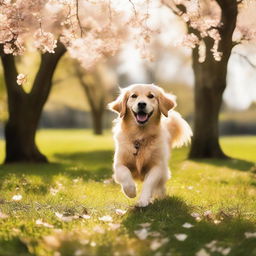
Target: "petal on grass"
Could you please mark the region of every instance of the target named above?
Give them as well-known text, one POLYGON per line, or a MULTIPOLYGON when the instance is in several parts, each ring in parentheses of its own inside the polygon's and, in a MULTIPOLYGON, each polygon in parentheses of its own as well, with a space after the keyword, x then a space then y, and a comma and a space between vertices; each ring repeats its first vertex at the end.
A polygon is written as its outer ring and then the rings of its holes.
POLYGON ((210 254, 204 249, 199 250, 196 254, 196 256, 210 256, 210 254))
POLYGON ((161 235, 161 233, 156 231, 152 231, 154 232, 150 232, 149 235, 149 236, 154 237, 160 237, 161 235))
POLYGON ((55 216, 60 220, 64 222, 70 222, 75 219, 77 219, 80 217, 75 215, 73 216, 65 216, 64 214, 57 212, 55 212, 55 216))
POLYGON ((93 229, 93 231, 97 233, 104 234, 105 233, 105 229, 102 227, 98 225, 96 225, 93 229))
POLYGON ((141 240, 145 240, 148 236, 149 234, 147 229, 145 228, 143 228, 139 230, 135 230, 134 232, 137 237, 141 240))
POLYGON ((119 229, 121 225, 118 223, 110 223, 108 224, 110 228, 110 230, 115 230, 119 229))
POLYGON ((86 219, 90 219, 91 217, 91 216, 87 214, 84 214, 80 216, 81 218, 86 219))
POLYGON ((145 223, 138 224, 142 227, 145 228, 147 228, 151 226, 151 223, 147 222, 145 223))
POLYGON ((98 218, 98 219, 104 222, 112 222, 113 220, 111 216, 107 215, 103 216, 98 218))
POLYGON ((55 195, 59 192, 59 189, 56 189, 51 187, 50 190, 50 194, 55 195))
POLYGON ((9 217, 7 214, 3 213, 0 211, 0 219, 5 219, 9 217))
POLYGON ((224 249, 223 249, 221 253, 224 255, 228 255, 230 253, 231 249, 232 248, 228 247, 224 249))
POLYGON ((46 244, 47 245, 52 248, 56 249, 56 248, 60 247, 61 244, 60 243, 59 239, 56 238, 58 237, 51 235, 47 236, 44 236, 43 239, 46 244))
POLYGON ((256 238, 256 232, 252 233, 254 232, 245 232, 244 234, 247 239, 250 238, 256 238))
POLYGON ((205 247, 210 248, 212 248, 216 246, 217 242, 217 240, 212 240, 212 241, 206 244, 205 247))
POLYGON ((20 201, 22 199, 22 195, 18 194, 16 196, 15 194, 12 198, 13 201, 20 201))
POLYGON ((125 214, 127 211, 128 210, 116 209, 115 212, 116 214, 121 216, 125 214))
POLYGON ((192 215, 191 216, 195 218, 200 217, 200 214, 195 212, 194 212, 190 214, 192 215))
POLYGON ((176 234, 174 235, 177 240, 180 241, 185 241, 186 240, 188 236, 185 234, 176 234))
POLYGON ((193 227, 195 226, 190 223, 186 223, 188 222, 185 223, 181 226, 188 229, 193 227))
POLYGON ((150 247, 150 249, 154 251, 158 249, 168 242, 169 242, 169 239, 167 238, 163 238, 161 239, 155 239, 151 242, 150 247))
POLYGON ((42 219, 37 219, 36 221, 36 225, 43 226, 49 228, 54 228, 54 226, 48 223, 42 221, 42 219))

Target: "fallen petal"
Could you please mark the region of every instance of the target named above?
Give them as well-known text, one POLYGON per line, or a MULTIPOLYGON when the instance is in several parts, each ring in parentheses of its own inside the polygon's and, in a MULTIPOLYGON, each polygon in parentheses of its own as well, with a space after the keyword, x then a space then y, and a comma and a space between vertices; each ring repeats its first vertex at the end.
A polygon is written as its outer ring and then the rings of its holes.
POLYGON ((245 232, 244 234, 246 238, 256 238, 256 231, 255 233, 251 232, 245 232))
POLYGON ((111 230, 115 230, 119 229, 121 225, 118 223, 110 223, 108 224, 111 230))
POLYGON ((228 255, 230 253, 231 249, 231 248, 228 247, 228 248, 223 249, 221 253, 224 255, 228 255))
POLYGON ((152 226, 151 225, 151 223, 147 222, 145 223, 138 224, 142 227, 145 228, 152 226))
POLYGON ((210 254, 204 249, 202 249, 196 253, 196 256, 210 256, 210 254))
POLYGON ((200 217, 200 214, 195 212, 194 212, 190 214, 192 215, 191 216, 195 218, 200 217))
POLYGON ((212 215, 212 211, 210 210, 206 210, 208 211, 205 211, 203 215, 206 217, 211 217, 212 215))
POLYGON ((170 241, 169 240, 168 238, 164 238, 162 239, 155 239, 151 242, 150 247, 150 249, 154 251, 158 249, 166 243, 170 241))
POLYGON ((3 213, 0 211, 0 219, 5 219, 9 217, 8 215, 3 213))
POLYGON ((53 248, 57 248, 60 247, 60 241, 56 238, 58 237, 54 236, 50 235, 52 236, 47 236, 43 237, 43 239, 47 245, 53 248))
POLYGON ((90 219, 92 217, 90 215, 84 214, 80 216, 84 219, 90 219))
POLYGON ((187 229, 194 227, 192 226, 195 226, 190 223, 184 223, 182 226, 182 227, 187 228, 189 228, 187 229))
POLYGON ((144 240, 148 237, 149 233, 148 235, 148 230, 145 228, 143 228, 139 230, 135 230, 134 232, 137 237, 141 240, 144 240))
POLYGON ((181 241, 185 241, 187 239, 187 235, 185 234, 177 234, 173 235, 175 236, 177 240, 181 241))
POLYGON ((36 225, 40 225, 48 228, 53 228, 54 226, 45 222, 42 221, 42 219, 37 219, 36 221, 36 225))
POLYGON ((205 247, 209 248, 216 247, 214 246, 218 243, 217 242, 216 240, 212 240, 212 241, 206 244, 205 247))
POLYGON ((13 201, 20 201, 22 199, 22 195, 18 194, 19 195, 14 195, 12 198, 13 201))
POLYGON ((125 214, 127 211, 128 210, 116 209, 115 211, 117 215, 121 215, 121 216, 125 214))
POLYGON ((102 227, 98 225, 96 225, 93 229, 93 231, 97 233, 104 234, 105 233, 105 229, 102 227))
POLYGON ((111 216, 107 215, 105 216, 99 217, 98 219, 105 222, 112 222, 113 220, 111 216))
POLYGON ((162 235, 158 232, 156 231, 152 231, 154 232, 150 232, 149 235, 152 237, 158 237, 162 235))

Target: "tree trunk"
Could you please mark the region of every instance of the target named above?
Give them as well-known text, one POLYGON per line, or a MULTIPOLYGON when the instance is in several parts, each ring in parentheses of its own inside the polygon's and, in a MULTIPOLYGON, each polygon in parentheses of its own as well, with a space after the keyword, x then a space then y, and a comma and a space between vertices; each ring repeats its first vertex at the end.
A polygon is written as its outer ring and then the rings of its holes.
POLYGON ((61 57, 66 51, 65 47, 59 41, 54 54, 46 53, 41 56, 41 63, 31 90, 30 93, 26 93, 21 86, 17 85, 16 79, 18 73, 16 68, 14 56, 5 54, 1 48, 0 50, 4 73, 6 88, 7 88, 8 104, 9 118, 5 126, 6 154, 5 163, 22 162, 47 162, 47 158, 41 153, 36 145, 35 140, 36 132, 42 111, 50 92, 52 84, 52 78, 58 62, 61 57))
MULTIPOLYGON (((212 51, 214 44, 214 40, 210 37, 201 38, 205 44, 206 56, 204 63, 199 63, 199 55, 198 47, 194 48, 192 52, 193 69, 195 78, 195 85, 194 89, 195 93, 195 108, 194 133, 189 158, 228 158, 223 152, 219 143, 219 113, 222 101, 222 96, 226 86, 227 67, 233 46, 232 38, 236 23, 238 11, 237 8, 237 1, 216 0, 221 10, 221 26, 217 29, 221 38, 219 42, 218 49, 222 54, 221 60, 217 61, 214 59, 212 51)), ((188 32, 197 34, 200 39, 200 33, 190 26, 188 26, 188 32)))
POLYGON ((5 128, 6 150, 6 154, 5 163, 20 162, 47 162, 47 159, 38 149, 35 142, 35 136, 38 123, 38 116, 30 111, 35 108, 32 103, 29 99, 23 99, 24 106, 19 105, 19 109, 16 110, 10 117, 6 124, 5 128))
POLYGON ((222 102, 222 96, 226 86, 226 79, 228 58, 224 58, 219 62, 214 59, 211 52, 212 44, 211 40, 205 42, 207 49, 205 62, 199 63, 198 48, 193 49, 193 53, 192 55, 194 76, 195 78, 194 95, 194 129, 191 148, 189 158, 227 158, 227 157, 222 150, 219 143, 219 113, 222 102))
POLYGON ((219 142, 219 130, 218 125, 219 121, 218 118, 221 105, 222 101, 222 95, 224 90, 226 86, 226 76, 225 71, 222 75, 222 77, 217 76, 220 74, 214 74, 214 69, 207 69, 210 67, 204 67, 204 64, 197 64, 196 67, 194 65, 195 77, 195 84, 194 93, 195 97, 194 126, 194 132, 192 141, 191 150, 189 156, 191 158, 224 158, 226 157, 221 148, 219 142), (208 72, 212 71, 210 75, 208 72))
MULTIPOLYGON (((207 32, 214 32, 212 33, 202 33, 202 31, 194 26, 193 20, 189 19, 186 22, 188 34, 192 34, 197 37, 200 43, 204 43, 205 48, 205 61, 202 63, 199 62, 199 46, 197 45, 192 51, 193 68, 195 80, 195 85, 194 89, 195 95, 195 108, 194 133, 189 158, 226 158, 219 144, 218 117, 222 100, 222 95, 226 87, 226 83, 227 65, 234 43, 232 39, 236 24, 238 12, 238 4, 242 1, 232 0, 216 0, 221 12, 220 21, 218 25, 207 29, 207 32), (217 49, 221 54, 222 56, 220 61, 216 61, 213 57, 213 53, 216 49, 215 43, 218 43, 217 49), (214 39, 219 41, 214 42, 214 39)), ((179 3, 174 6, 166 4, 170 8, 171 8, 176 15, 180 16, 188 12, 186 4, 179 3)))
POLYGON ((101 110, 95 111, 95 110, 93 111, 92 109, 91 113, 93 124, 93 130, 95 135, 102 135, 103 131, 103 111, 101 110))
POLYGON ((92 123, 93 127, 93 131, 95 135, 102 135, 103 131, 103 117, 105 105, 105 98, 104 91, 100 92, 98 91, 99 95, 96 94, 97 90, 104 90, 105 89, 99 87, 101 83, 101 81, 99 81, 96 85, 95 83, 93 87, 85 82, 83 78, 83 72, 78 65, 77 67, 76 65, 76 73, 80 83, 84 90, 85 94, 86 97, 90 106, 91 112, 92 123), (97 86, 100 88, 95 88, 95 86, 97 86))

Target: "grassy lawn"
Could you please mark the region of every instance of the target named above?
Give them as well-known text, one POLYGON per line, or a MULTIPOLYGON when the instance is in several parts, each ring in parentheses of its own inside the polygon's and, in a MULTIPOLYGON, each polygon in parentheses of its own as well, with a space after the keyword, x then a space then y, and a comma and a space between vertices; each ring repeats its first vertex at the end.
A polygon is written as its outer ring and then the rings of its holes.
MULTIPOLYGON (((172 177, 167 186, 168 196, 165 200, 158 201, 144 209, 137 209, 133 207, 136 201, 125 197, 118 186, 111 181, 112 169, 113 143, 110 133, 96 137, 88 131, 76 130, 48 130, 38 132, 38 142, 40 148, 49 158, 51 164, 34 165, 30 164, 0 166, 0 256, 51 255, 57 256, 104 255, 124 256, 128 255, 183 256, 198 255, 196 256, 223 255, 252 256, 256 254, 256 137, 226 137, 221 140, 224 151, 231 156, 242 160, 218 161, 186 161, 187 149, 175 150, 170 161, 172 177)), ((1 161, 4 154, 4 142, 0 143, 1 161)))

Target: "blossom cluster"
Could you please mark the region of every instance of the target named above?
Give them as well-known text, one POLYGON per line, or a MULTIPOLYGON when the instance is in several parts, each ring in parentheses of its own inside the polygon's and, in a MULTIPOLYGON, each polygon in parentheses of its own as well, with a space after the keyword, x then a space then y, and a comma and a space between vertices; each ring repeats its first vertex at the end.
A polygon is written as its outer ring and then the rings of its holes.
MULTIPOLYGON (((149 17, 141 8, 136 9, 136 5, 131 1, 127 1, 126 5, 120 6, 120 2, 113 0, 101 0, 97 1, 91 0, 15 0, 0 0, 0 44, 3 44, 4 54, 23 55, 28 48, 33 47, 43 53, 54 53, 57 46, 57 40, 61 41, 67 49, 71 57, 77 59, 85 69, 92 69, 96 64, 104 59, 117 53, 128 36, 132 33, 134 38, 138 43, 138 48, 142 49, 145 55, 146 43, 150 42, 150 35, 153 33, 146 24, 149 17)), ((149 0, 145 0, 145 5, 148 5, 149 0)))
MULTIPOLYGON (((203 62, 205 59, 205 40, 211 39, 211 51, 213 56, 216 61, 220 61, 222 57, 222 53, 219 46, 221 39, 220 29, 223 25, 221 21, 221 8, 216 1, 209 0, 205 1, 195 0, 162 0, 163 4, 171 8, 173 12, 182 18, 189 28, 189 34, 186 34, 181 42, 182 45, 191 48, 198 47, 199 62, 203 62)), ((238 14, 236 27, 233 36, 234 44, 244 41, 255 40, 256 30, 252 29, 256 26, 251 24, 255 23, 254 14, 256 6, 256 1, 246 0, 240 3, 243 4, 236 3, 238 7, 238 14)))

